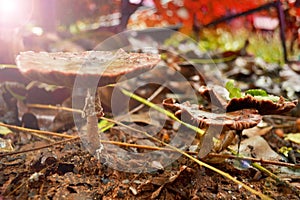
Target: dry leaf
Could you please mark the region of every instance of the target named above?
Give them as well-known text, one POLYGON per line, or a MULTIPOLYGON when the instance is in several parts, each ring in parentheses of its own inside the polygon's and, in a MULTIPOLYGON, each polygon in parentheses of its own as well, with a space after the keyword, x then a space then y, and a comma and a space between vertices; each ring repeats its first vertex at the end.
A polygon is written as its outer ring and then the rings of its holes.
POLYGON ((12 133, 12 131, 6 127, 0 126, 0 135, 6 135, 10 133, 12 133))
POLYGON ((288 140, 295 143, 300 144, 300 133, 289 133, 291 134, 287 134, 285 138, 285 140, 288 140))
POLYGON ((245 135, 250 138, 250 137, 257 136, 262 136, 270 132, 273 128, 272 126, 264 127, 265 128, 260 128, 256 126, 257 127, 255 127, 248 129, 243 130, 243 135, 245 135))
POLYGON ((5 139, 7 140, 0 138, 0 152, 10 152, 14 150, 14 149, 13 147, 10 139, 5 139))
MULTIPOLYGON (((240 152, 243 152, 243 155, 251 156, 255 156, 255 158, 267 160, 279 160, 282 158, 276 152, 272 150, 268 143, 267 143, 265 139, 264 139, 260 136, 256 136, 252 137, 242 141, 240 147, 240 152)), ((237 145, 235 145, 235 149, 237 149, 237 145)))

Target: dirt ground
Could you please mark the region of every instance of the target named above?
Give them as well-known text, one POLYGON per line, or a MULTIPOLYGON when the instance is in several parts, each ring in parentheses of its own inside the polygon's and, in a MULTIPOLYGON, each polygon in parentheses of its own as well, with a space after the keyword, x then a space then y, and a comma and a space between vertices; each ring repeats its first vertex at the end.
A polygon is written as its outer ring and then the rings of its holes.
MULTIPOLYGON (((169 166, 151 173, 128 173, 115 170, 102 163, 89 153, 83 150, 80 139, 75 140, 34 151, 13 155, 1 156, 0 173, 1 199, 195 199, 259 199, 259 198, 229 180, 214 172, 196 164, 185 157, 180 158, 169 166)), ((296 192, 272 179, 264 174, 257 175, 257 171, 251 168, 242 170, 234 168, 231 162, 225 162, 213 165, 220 169, 253 188, 275 199, 300 199, 296 192)), ((36 141, 26 145, 21 149, 31 149, 46 145, 46 142, 36 141)), ((299 181, 299 177, 291 177, 290 180, 295 181, 299 181)), ((33 136, 31 139, 35 140, 33 136)))

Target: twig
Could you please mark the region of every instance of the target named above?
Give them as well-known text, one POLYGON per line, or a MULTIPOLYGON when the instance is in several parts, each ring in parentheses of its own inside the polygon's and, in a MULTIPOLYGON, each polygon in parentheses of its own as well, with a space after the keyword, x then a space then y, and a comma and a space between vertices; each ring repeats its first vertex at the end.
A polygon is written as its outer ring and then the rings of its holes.
MULTIPOLYGON (((280 183, 289 188, 293 191, 299 196, 300 196, 300 190, 295 187, 288 182, 280 179, 279 177, 274 174, 270 171, 266 169, 266 168, 262 166, 259 163, 255 162, 254 162, 250 164, 252 165, 252 166, 257 169, 266 174, 277 182, 280 183)), ((233 154, 238 155, 236 151, 232 149, 228 148, 233 154)))
MULTIPOLYGON (((162 92, 165 87, 163 86, 165 85, 161 85, 149 98, 147 98, 148 101, 152 101, 156 96, 162 92)), ((138 111, 139 110, 141 109, 146 105, 142 103, 140 105, 129 111, 129 114, 131 114, 138 111)))
POLYGON ((50 105, 36 104, 27 104, 27 107, 34 108, 48 109, 55 110, 59 110, 71 112, 74 112, 82 114, 83 112, 82 110, 70 108, 69 107, 57 106, 50 105))
POLYGON ((52 147, 52 146, 61 144, 72 141, 79 139, 79 136, 76 136, 76 137, 69 139, 65 139, 67 140, 60 141, 47 145, 35 148, 33 148, 25 150, 18 151, 12 152, 1 154, 0 153, 0 158, 3 157, 7 156, 12 155, 20 154, 29 152, 34 151, 40 150, 46 148, 52 147))
MULTIPOLYGON (((78 109, 68 108, 70 107, 56 106, 51 105, 35 104, 27 104, 28 107, 35 108, 47 109, 56 110, 61 110, 71 112, 75 112, 81 114, 83 113, 83 111, 78 109)), ((140 105, 129 111, 130 112, 126 115, 122 115, 115 118, 118 120, 121 120, 127 117, 128 114, 130 114, 134 113, 138 111, 144 107, 146 105, 141 103, 140 105)), ((162 92, 165 87, 163 86, 165 85, 161 85, 149 98, 147 98, 148 101, 152 101, 156 96, 162 92)), ((112 124, 111 126, 107 126, 101 129, 101 132, 104 132, 113 126, 112 124)), ((107 86, 114 87, 115 87, 115 84, 111 84, 107 86)))
MULTIPOLYGON (((83 111, 79 109, 69 108, 70 107, 56 106, 52 105, 36 104, 27 104, 27 107, 34 108, 46 109, 57 110, 61 110, 71 112, 75 112, 81 114, 83 113, 83 111)), ((146 100, 151 101, 159 94, 160 94, 165 87, 162 85, 146 100)), ((141 103, 141 104, 131 110, 130 110, 128 114, 132 114, 132 113, 136 112, 144 107, 146 105, 141 103)), ((121 117, 117 117, 118 120, 122 119, 127 116, 119 116, 121 117)), ((113 87, 116 85, 108 85, 113 87)))
POLYGON ((0 64, 0 69, 17 69, 19 68, 15 65, 9 64, 0 64))
MULTIPOLYGON (((100 142, 104 144, 108 144, 117 145, 123 147, 127 147, 143 149, 149 150, 164 151, 175 151, 173 150, 168 148, 153 146, 142 145, 126 143, 122 142, 114 141, 100 140, 100 142)), ((71 141, 76 140, 80 138, 81 137, 77 136, 75 137, 70 139, 62 140, 64 141, 55 142, 51 144, 39 147, 26 150, 12 152, 1 154, 0 153, 0 158, 5 156, 18 154, 25 153, 42 149, 51 147, 55 145, 57 145, 71 141)), ((199 153, 195 152, 188 152, 187 150, 187 153, 192 155, 196 155, 199 153)), ((113 120, 106 119, 105 120, 111 121, 113 120)))
MULTIPOLYGON (((248 160, 254 162, 258 162, 264 164, 269 164, 273 165, 284 166, 294 168, 300 168, 300 165, 296 165, 291 163, 287 163, 275 161, 258 159, 254 158, 246 157, 240 157, 232 155, 228 155, 213 153, 209 153, 208 156, 211 157, 217 157, 229 159, 244 160, 248 160)), ((101 143, 107 144, 111 144, 120 146, 125 147, 139 148, 140 149, 166 151, 173 151, 172 149, 168 149, 160 147, 133 144, 114 141, 101 140, 101 143)), ((66 140, 57 142, 41 147, 23 151, 17 152, 12 152, 5 154, 0 155, 0 157, 7 155, 25 153, 25 152, 38 150, 43 148, 47 148, 52 146, 55 145, 70 141, 75 140, 79 138, 79 136, 73 136, 73 138, 66 140)), ((115 120, 107 119, 109 118, 102 117, 102 119, 110 122, 115 123, 115 120)), ((196 155, 199 153, 187 151, 185 152, 191 155, 196 155)), ((32 132, 33 132, 37 130, 31 129, 26 130, 32 132)))
POLYGON ((259 170, 263 172, 273 179, 278 183, 280 183, 289 188, 299 196, 300 196, 300 190, 294 186, 292 185, 287 181, 281 180, 280 177, 277 176, 270 171, 265 168, 259 164, 257 163, 252 163, 252 166, 259 170))
POLYGON ((280 162, 278 161, 266 160, 254 158, 248 157, 239 157, 239 156, 224 154, 210 153, 209 152, 208 157, 216 157, 228 159, 243 160, 247 160, 253 162, 257 162, 263 164, 267 164, 281 166, 289 167, 298 169, 299 167, 300 169, 300 165, 296 165, 291 163, 280 162))
POLYGON ((62 134, 57 133, 48 131, 44 131, 32 129, 22 127, 11 125, 10 125, 0 122, 0 126, 2 126, 13 129, 26 132, 31 133, 31 132, 39 134, 48 135, 58 137, 69 138, 73 138, 77 136, 74 136, 62 134))
POLYGON ((29 133, 32 134, 34 136, 47 141, 50 142, 54 142, 56 141, 43 135, 32 132, 29 133))

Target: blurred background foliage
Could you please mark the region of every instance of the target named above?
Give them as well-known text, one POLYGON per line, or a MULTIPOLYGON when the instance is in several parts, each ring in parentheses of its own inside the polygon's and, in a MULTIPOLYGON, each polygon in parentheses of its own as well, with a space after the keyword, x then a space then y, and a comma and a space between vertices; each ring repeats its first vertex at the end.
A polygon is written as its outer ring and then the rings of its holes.
MULTIPOLYGON (((0 63, 14 63, 14 57, 18 52, 26 50, 44 51, 72 51, 89 50, 106 38, 127 29, 142 30, 151 27, 163 27, 178 30, 196 39, 202 50, 216 52, 238 51, 245 48, 248 54, 261 57, 269 62, 277 62, 282 63, 282 50, 279 35, 279 24, 277 11, 273 8, 267 9, 210 26, 207 26, 216 20, 261 6, 273 1, 263 0, 246 0, 242 2, 237 0, 175 0, 171 1, 165 0, 82 0, 78 1, 68 0, 50 0, 46 1, 36 0, 23 1, 19 0, 0 0, 0 8, 5 11, 9 5, 13 9, 11 13, 0 12, 0 42, 3 47, 0 51, 0 63)), ((299 18, 300 14, 298 1, 292 0, 281 0, 282 5, 285 15, 285 24, 286 41, 290 59, 299 60, 299 38, 299 18)))

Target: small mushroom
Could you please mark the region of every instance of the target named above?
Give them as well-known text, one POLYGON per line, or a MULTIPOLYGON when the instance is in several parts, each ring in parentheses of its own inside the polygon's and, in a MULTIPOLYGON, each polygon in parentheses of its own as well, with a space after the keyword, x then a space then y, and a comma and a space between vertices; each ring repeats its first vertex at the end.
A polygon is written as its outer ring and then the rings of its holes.
POLYGON ((225 110, 230 111, 228 112, 247 108, 252 108, 257 109, 259 113, 263 115, 274 114, 280 114, 285 113, 295 108, 298 102, 297 100, 290 101, 286 101, 281 95, 276 103, 275 101, 263 99, 259 99, 250 95, 246 95, 245 97, 237 98, 232 98, 228 103, 225 110))
POLYGON ((202 141, 201 147, 198 156, 201 158, 205 157, 211 150, 214 146, 213 141, 213 137, 217 137, 222 131, 231 130, 235 130, 237 134, 241 137, 242 130, 250 128, 255 126, 261 121, 262 117, 256 109, 243 109, 231 112, 223 113, 213 113, 200 110, 198 105, 191 105, 187 102, 182 104, 175 103, 175 100, 170 98, 163 101, 164 107, 174 112, 177 117, 184 121, 192 124, 201 128, 206 129, 206 132, 202 141))
POLYGON ((279 101, 273 101, 269 99, 262 99, 248 94, 243 97, 239 98, 233 98, 227 102, 224 98, 223 98, 212 88, 210 88, 206 86, 201 86, 198 91, 200 95, 201 95, 210 102, 214 104, 216 106, 220 108, 229 112, 235 111, 243 109, 256 109, 261 115, 276 114, 280 114, 288 112, 294 108, 295 108, 298 102, 297 100, 290 101, 286 101, 281 95, 278 100, 279 101))
POLYGON ((167 99, 163 101, 163 105, 170 110, 174 112, 175 110, 175 115, 180 118, 188 119, 200 128, 207 128, 210 126, 220 126, 228 130, 235 130, 239 131, 241 130, 250 128, 255 126, 261 121, 262 117, 256 109, 243 109, 231 112, 223 113, 213 113, 201 110, 199 110, 198 105, 191 105, 188 103, 181 104, 175 103, 175 99, 167 99))
POLYGON ((97 124, 98 120, 96 110, 97 105, 100 115, 103 115, 101 106, 99 96, 94 97, 92 90, 96 91, 97 87, 102 87, 119 81, 124 76, 128 79, 136 76, 153 68, 160 60, 160 56, 156 54, 140 53, 127 53, 121 49, 116 52, 108 51, 90 51, 73 53, 75 52, 59 52, 53 53, 41 52, 37 53, 33 52, 23 52, 18 55, 16 61, 18 68, 23 75, 33 80, 60 86, 65 86, 71 88, 75 83, 80 82, 76 87, 80 87, 79 91, 86 92, 85 104, 83 108, 83 117, 86 118, 86 130, 81 135, 89 151, 94 153, 101 147, 97 124), (96 82, 96 85, 91 85, 96 82), (75 82, 77 78, 79 81, 75 82))

